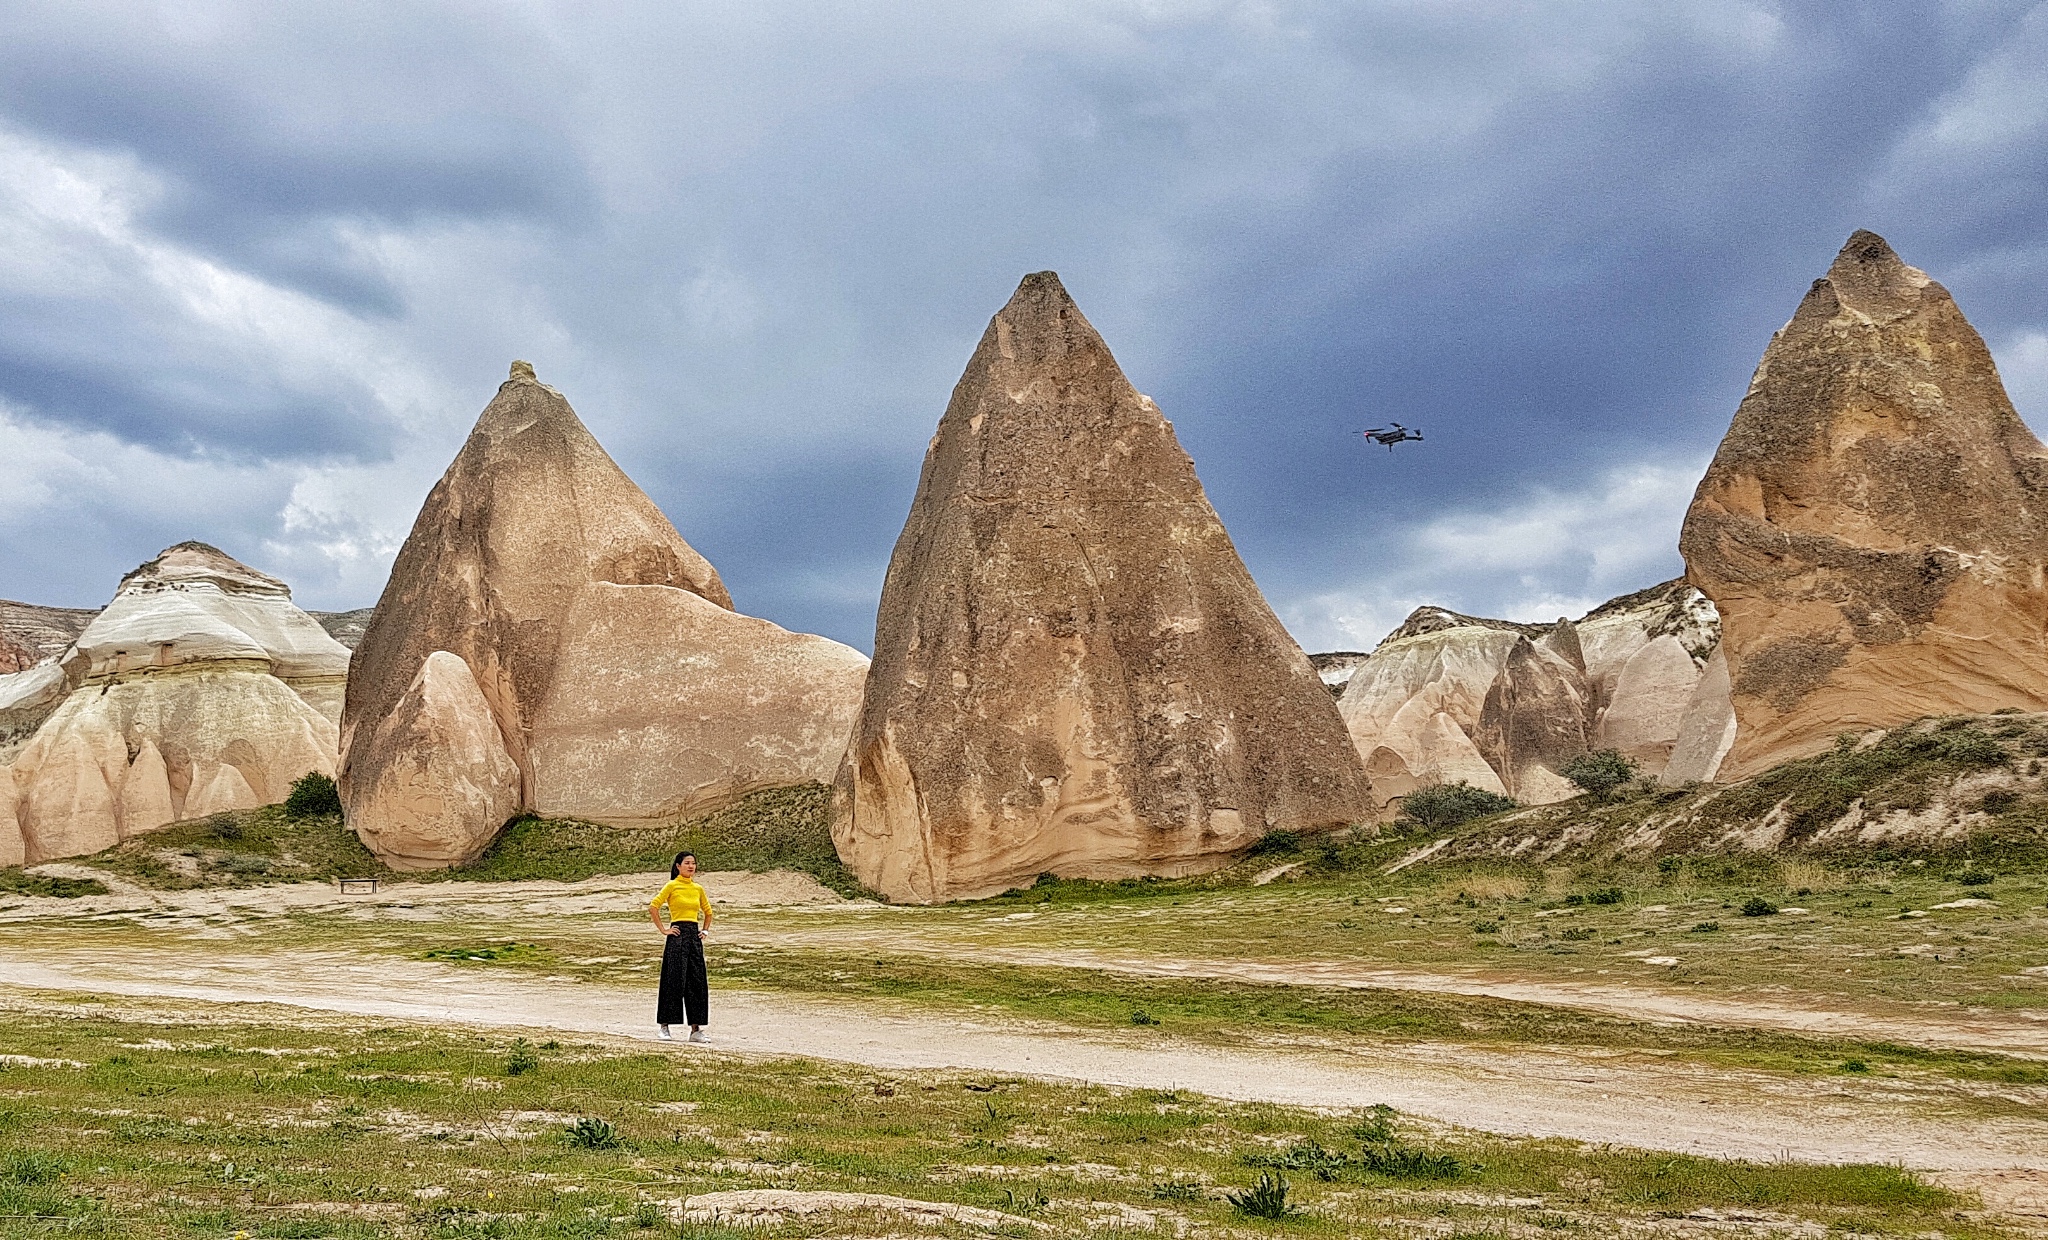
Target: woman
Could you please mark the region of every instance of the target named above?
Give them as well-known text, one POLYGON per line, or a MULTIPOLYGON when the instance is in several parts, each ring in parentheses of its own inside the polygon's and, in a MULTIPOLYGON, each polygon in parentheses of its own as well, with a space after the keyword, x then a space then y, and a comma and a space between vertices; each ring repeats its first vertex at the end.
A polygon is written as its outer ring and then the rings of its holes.
POLYGON ((693 852, 679 853, 672 866, 671 878, 648 907, 653 924, 666 935, 657 1004, 657 1023, 661 1040, 672 1040, 671 1025, 686 1018, 690 1028, 689 1042, 704 1042, 703 1026, 708 1023, 708 981, 702 938, 711 924, 713 911, 704 888, 695 882, 697 862, 693 852))

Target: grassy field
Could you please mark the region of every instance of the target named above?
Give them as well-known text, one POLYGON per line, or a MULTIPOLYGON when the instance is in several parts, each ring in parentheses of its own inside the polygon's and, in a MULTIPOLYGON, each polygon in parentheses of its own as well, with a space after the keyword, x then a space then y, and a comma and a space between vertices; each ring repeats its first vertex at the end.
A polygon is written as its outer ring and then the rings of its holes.
MULTIPOLYGON (((789 869, 807 873, 844 895, 861 893, 832 850, 828 824, 830 789, 816 784, 760 791, 725 809, 665 827, 625 830, 572 820, 523 817, 512 821, 482 857, 468 866, 404 876, 414 881, 578 880, 597 876, 666 870, 677 851, 697 850, 706 869, 752 870, 789 869)), ((170 826, 77 861, 158 890, 182 890, 355 877, 397 878, 333 815, 294 815, 281 804, 254 810, 227 812, 170 826)), ((51 880, 0 869, 0 889, 30 894, 94 894, 90 889, 48 890, 51 880)))
MULTIPOLYGON (((677 1237, 677 1205, 694 1194, 752 1188, 870 1192, 999 1211, 1015 1220, 991 1229, 1005 1235, 1263 1235, 1458 1236, 1771 1234, 1810 1229, 1842 1234, 1984 1236, 2002 1233, 1971 1201, 1893 1167, 1744 1163, 1435 1129, 1380 1110, 1340 1113, 1226 1103, 1175 1092, 1121 1091, 934 1073, 885 1074, 815 1063, 743 1061, 687 1047, 666 1054, 615 1045, 470 1036, 303 1015, 284 1021, 178 1006, 115 1017, 89 1003, 47 1008, 29 1001, 0 1018, 0 1234, 148 1237, 677 1237), (1227 1194, 1247 1195, 1262 1176, 1287 1185, 1284 1222, 1246 1214, 1227 1194)), ((869 1211, 745 1231, 702 1220, 679 1227, 682 1237, 993 1234, 961 1223, 927 1226, 869 1211)))
MULTIPOLYGON (((1848 1074, 1909 1079, 1936 1078, 2020 1088, 1984 1091, 1966 1105, 1982 1115, 2021 1113, 2048 1104, 2048 1061, 1987 1051, 1929 1048, 1887 1039, 1804 1034, 1715 1023, 1636 1020, 1558 1005, 1416 990, 1140 976, 1074 965, 1021 967, 963 952, 915 954, 886 950, 791 949, 753 944, 743 926, 760 911, 743 909, 706 949, 718 986, 898 1004, 948 1012, 1003 1013, 1085 1029, 1145 1030, 1158 1036, 1227 1045, 1451 1043, 1499 1049, 1537 1047, 1591 1048, 1713 1068, 1802 1076, 1848 1074)), ((652 935, 622 916, 562 918, 519 926, 519 939, 479 937, 434 922, 346 926, 347 940, 355 950, 607 984, 651 984, 658 962, 652 935)), ((336 941, 345 928, 324 918, 294 926, 271 923, 251 933, 274 950, 336 941)))

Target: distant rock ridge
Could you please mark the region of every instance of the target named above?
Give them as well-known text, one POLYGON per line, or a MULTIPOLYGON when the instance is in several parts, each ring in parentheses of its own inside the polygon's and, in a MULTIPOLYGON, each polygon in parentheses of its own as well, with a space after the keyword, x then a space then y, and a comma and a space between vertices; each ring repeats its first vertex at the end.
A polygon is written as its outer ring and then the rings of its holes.
POLYGON ((1823 748, 1840 732, 1886 727, 1922 716, 2048 707, 2048 452, 2020 420, 2004 390, 1989 351, 1941 285, 1903 262, 1881 237, 1859 230, 1772 340, 1687 514, 1680 542, 1690 580, 1714 600, 1725 626, 1725 673, 1731 684, 1733 739, 1723 776, 1739 777, 1823 748))
POLYGON ((1131 382, 1051 271, 1028 275, 988 326, 940 421, 882 591, 872 672, 836 795, 834 842, 859 879, 892 899, 925 902, 991 895, 1049 873, 1079 877, 1188 874, 1224 864, 1272 830, 1318 831, 1372 819, 1371 795, 1327 689, 1252 582, 1165 417, 1131 382))
POLYGON ((112 602, 85 625, 59 661, 0 678, 0 865, 90 853, 176 820, 281 801, 294 780, 312 770, 333 773, 347 652, 292 603, 287 586, 204 543, 177 543, 124 577, 112 602))
MULTIPOLYGON (((1618 748, 1654 777, 1665 774, 1685 737, 1699 734, 1684 752, 1686 778, 1711 778, 1725 749, 1715 750, 1713 685, 1700 697, 1719 641, 1718 620, 1711 602, 1681 579, 1611 599, 1578 619, 1542 624, 1477 617, 1438 607, 1419 607, 1350 671, 1337 702, 1385 814, 1393 812, 1399 799, 1421 786, 1461 781, 1532 804, 1558 800, 1577 793, 1557 772, 1573 755, 1597 748, 1618 748)), ((1725 677, 1718 700, 1725 711, 1725 677)))
POLYGON ((54 662, 69 646, 98 612, 93 609, 56 608, 0 599, 0 675, 24 671, 43 663, 54 662))
POLYGON ((365 607, 341 612, 313 611, 307 613, 338 642, 351 651, 358 647, 375 607, 365 607))
POLYGON ((737 614, 718 574, 605 452, 562 396, 518 361, 422 508, 355 651, 342 720, 341 789, 349 825, 389 866, 410 871, 456 865, 477 857, 518 810, 625 825, 652 824, 711 809, 761 788, 833 778, 857 707, 867 660, 850 647, 737 614))
POLYGON ((1533 638, 1543 635, 1553 626, 1545 624, 1509 621, 1468 615, 1440 607, 1425 605, 1414 609, 1404 621, 1380 641, 1381 646, 1400 640, 1458 628, 1476 627, 1516 633, 1533 638))

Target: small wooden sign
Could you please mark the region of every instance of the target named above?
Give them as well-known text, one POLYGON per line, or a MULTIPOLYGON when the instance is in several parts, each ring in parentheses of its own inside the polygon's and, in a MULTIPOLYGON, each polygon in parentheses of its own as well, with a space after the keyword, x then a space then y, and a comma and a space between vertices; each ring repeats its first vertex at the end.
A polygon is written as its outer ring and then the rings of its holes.
POLYGON ((338 878, 339 889, 341 894, 374 894, 378 891, 379 879, 372 877, 366 878, 338 878))

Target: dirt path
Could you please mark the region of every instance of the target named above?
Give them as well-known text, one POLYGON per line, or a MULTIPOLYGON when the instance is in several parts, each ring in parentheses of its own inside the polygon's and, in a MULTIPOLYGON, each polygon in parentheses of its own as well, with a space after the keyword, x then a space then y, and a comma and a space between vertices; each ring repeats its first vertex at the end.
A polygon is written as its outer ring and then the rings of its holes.
POLYGON ((797 930, 748 926, 729 929, 725 938, 735 944, 841 952, 866 949, 954 958, 970 953, 977 962, 1100 970, 1146 977, 1209 978, 1265 984, 1418 991, 1514 1000, 1662 1023, 1698 1023, 1934 1047, 2048 1057, 2048 1011, 2004 1011, 1942 1003, 1935 1010, 1896 1003, 1874 1003, 1861 1010, 1783 995, 1732 998, 1685 994, 1626 983, 1530 980, 1480 971, 1436 972, 1350 962, 1206 959, 1072 947, 999 946, 976 940, 971 946, 928 932, 894 926, 872 929, 834 924, 831 928, 797 930))
MULTIPOLYGON (((725 942, 838 952, 869 949, 1041 967, 1085 968, 1147 977, 1212 978, 1267 984, 1420 991, 1521 1001, 1654 1022, 1697 1023, 2048 1058, 2048 1012, 1873 1001, 1857 1006, 1781 993, 1715 997, 1628 982, 1536 980, 1488 970, 1429 971, 1347 961, 1215 959, 1072 947, 1046 947, 992 943, 984 925, 962 935, 904 926, 880 907, 843 901, 807 875, 777 870, 766 874, 723 872, 705 875, 723 904, 735 907, 812 905, 818 924, 797 929, 729 921, 720 928, 725 942)), ((39 869, 97 878, 112 887, 110 895, 69 900, 25 899, 0 907, 0 925, 86 918, 125 919, 217 940, 241 938, 237 924, 302 913, 346 913, 368 920, 437 921, 453 919, 495 921, 631 912, 661 880, 661 875, 608 876, 577 882, 408 882, 389 885, 375 895, 340 897, 329 883, 280 884, 246 888, 151 891, 82 864, 52 865, 39 869)))
MULTIPOLYGON (((950 1068, 1141 1087, 1190 1089, 1226 1098, 1327 1107, 1357 1107, 1380 1102, 1471 1128, 1733 1157, 1885 1162, 2048 1187, 2048 1089, 2017 1087, 1975 1088, 1941 1080, 1781 1077, 1651 1061, 1629 1054, 1479 1049, 1451 1044, 1293 1046, 1258 1052, 1191 1045, 1161 1035, 1089 1033, 1003 1018, 989 1022, 862 1004, 723 990, 715 994, 717 1050, 750 1055, 797 1055, 888 1070, 950 1068), (2005 1114, 1987 1117, 1985 1099, 2003 1099, 2005 1114)), ((25 946, 0 961, 0 988, 238 1003, 263 1003, 447 1025, 514 1026, 648 1040, 651 995, 645 991, 332 951, 247 952, 126 942, 117 958, 102 950, 25 946)))

